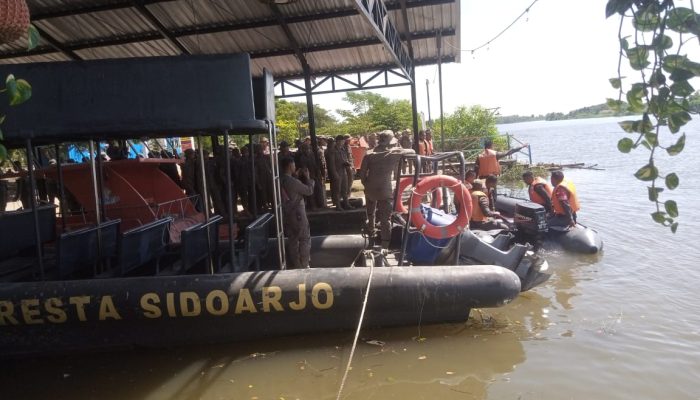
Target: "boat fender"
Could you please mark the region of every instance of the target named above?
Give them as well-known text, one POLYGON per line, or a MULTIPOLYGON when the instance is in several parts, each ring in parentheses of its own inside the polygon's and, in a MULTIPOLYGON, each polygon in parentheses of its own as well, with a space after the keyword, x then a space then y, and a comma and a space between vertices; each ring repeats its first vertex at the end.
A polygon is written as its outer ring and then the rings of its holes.
MULTIPOLYGON (((398 201, 395 202, 394 211, 404 214, 408 212, 408 210, 404 204, 403 205, 402 196, 405 190, 411 185, 413 181, 413 177, 404 177, 399 180, 398 195, 398 201)), ((433 192, 434 196, 431 203, 431 207, 436 208, 440 208, 442 205, 442 190, 436 190, 433 192)))
POLYGON ((446 175, 434 175, 425 178, 419 182, 413 190, 410 213, 411 223, 418 228, 425 236, 435 239, 443 239, 453 237, 468 228, 469 221, 472 210, 472 201, 468 190, 464 184, 454 177, 446 175), (441 186, 445 186, 454 190, 455 203, 458 207, 456 219, 450 224, 446 226, 439 226, 433 225, 426 221, 421 209, 421 204, 422 198, 427 193, 441 186))

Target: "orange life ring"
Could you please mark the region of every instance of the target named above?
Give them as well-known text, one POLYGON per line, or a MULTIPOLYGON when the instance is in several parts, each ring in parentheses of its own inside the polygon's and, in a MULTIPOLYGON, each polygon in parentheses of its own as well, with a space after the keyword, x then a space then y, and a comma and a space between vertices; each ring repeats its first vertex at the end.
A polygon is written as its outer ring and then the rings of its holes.
POLYGON ((411 208, 410 213, 411 223, 419 229, 427 236, 434 239, 441 239, 454 237, 464 230, 468 228, 470 216, 472 212, 472 203, 471 196, 467 188, 457 179, 448 175, 433 175, 422 180, 415 186, 411 204, 411 208), (444 226, 436 226, 431 224, 426 221, 421 210, 421 201, 423 196, 430 191, 441 186, 445 186, 453 188, 455 199, 455 203, 458 207, 458 211, 456 219, 450 225, 444 226))
MULTIPOLYGON (((401 213, 407 213, 408 211, 402 200, 402 196, 407 187, 411 185, 413 181, 413 177, 404 177, 399 180, 398 195, 398 201, 395 202, 394 211, 401 213)), ((434 196, 431 203, 431 207, 436 208, 440 208, 442 205, 442 190, 434 190, 434 196)))

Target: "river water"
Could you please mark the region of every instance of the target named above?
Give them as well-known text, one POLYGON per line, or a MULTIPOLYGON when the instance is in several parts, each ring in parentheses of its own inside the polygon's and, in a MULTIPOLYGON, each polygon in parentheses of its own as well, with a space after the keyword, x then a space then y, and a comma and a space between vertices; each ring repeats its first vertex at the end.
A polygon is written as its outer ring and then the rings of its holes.
MULTIPOLYGON (((644 154, 622 155, 615 145, 624 134, 613 119, 585 120, 523 123, 499 126, 500 130, 532 145, 533 162, 593 163, 604 170, 565 169, 565 175, 576 183, 582 205, 579 221, 600 231, 605 244, 603 253, 595 256, 566 254, 555 248, 543 250, 555 274, 545 285, 525 294, 504 308, 474 311, 468 323, 368 331, 363 331, 343 393, 343 399, 700 399, 700 316, 697 298, 700 275, 697 252, 700 241, 700 208, 697 201, 700 187, 698 121, 693 121, 683 130, 690 135, 684 153, 661 163, 662 171, 675 170, 680 176, 680 187, 672 193, 680 208, 680 225, 676 235, 654 223, 649 215, 653 210, 644 184, 633 177, 634 171, 645 163, 644 154)), ((0 369, 1 399, 335 399, 352 341, 352 333, 295 337, 227 345, 62 357, 5 362, 0 369)))

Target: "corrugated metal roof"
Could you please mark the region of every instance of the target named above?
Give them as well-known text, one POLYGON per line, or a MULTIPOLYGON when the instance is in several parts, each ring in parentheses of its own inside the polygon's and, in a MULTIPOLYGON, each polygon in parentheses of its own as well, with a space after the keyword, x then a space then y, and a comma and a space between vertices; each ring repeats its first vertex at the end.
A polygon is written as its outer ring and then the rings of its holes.
MULTIPOLYGON (((0 46, 0 63, 60 61, 76 58, 87 59, 176 55, 184 53, 203 54, 246 52, 251 53, 253 74, 260 74, 265 67, 277 77, 297 77, 304 74, 293 43, 297 43, 313 74, 369 69, 395 63, 391 50, 384 47, 372 26, 357 9, 354 0, 295 0, 285 5, 270 5, 270 0, 143 0, 143 10, 128 0, 89 1, 65 0, 28 0, 34 23, 43 33, 39 46, 31 51, 26 51, 26 39, 0 46), (284 20, 292 36, 287 35, 279 20, 284 20)), ((407 14, 416 64, 432 63, 437 57, 437 44, 435 38, 440 32, 451 41, 451 46, 442 45, 443 59, 459 61, 459 0, 406 0, 407 14)), ((400 0, 385 0, 390 19, 399 32, 404 33, 403 15, 400 0)))

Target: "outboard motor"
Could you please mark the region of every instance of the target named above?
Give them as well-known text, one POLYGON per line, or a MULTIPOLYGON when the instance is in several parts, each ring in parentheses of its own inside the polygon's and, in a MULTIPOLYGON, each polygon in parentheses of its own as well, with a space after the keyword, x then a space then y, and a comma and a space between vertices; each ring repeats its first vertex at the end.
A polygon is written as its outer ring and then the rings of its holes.
POLYGON ((535 237, 539 237, 548 231, 548 226, 545 208, 539 204, 531 202, 519 202, 515 205, 514 222, 518 231, 525 235, 535 237))

